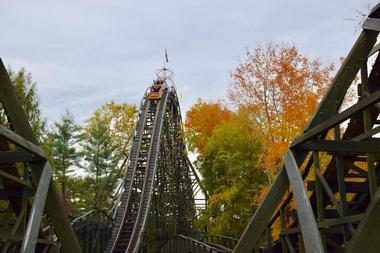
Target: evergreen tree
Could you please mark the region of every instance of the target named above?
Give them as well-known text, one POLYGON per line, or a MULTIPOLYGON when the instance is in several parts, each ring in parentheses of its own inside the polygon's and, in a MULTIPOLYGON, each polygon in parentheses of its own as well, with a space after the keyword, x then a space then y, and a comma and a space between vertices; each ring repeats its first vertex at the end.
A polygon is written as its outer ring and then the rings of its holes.
POLYGON ((106 176, 113 168, 118 160, 118 156, 114 152, 116 147, 113 144, 110 132, 108 127, 106 123, 98 118, 90 118, 92 119, 87 121, 87 125, 84 129, 83 136, 82 148, 82 152, 84 160, 84 164, 82 166, 91 176, 95 177, 96 181, 100 178, 106 176))
POLYGON ((66 200, 67 192, 67 186, 69 177, 75 169, 79 162, 80 158, 80 154, 77 147, 80 140, 79 130, 79 126, 75 124, 73 117, 67 110, 59 122, 55 122, 52 132, 48 136, 46 145, 48 150, 49 156, 54 169, 54 174, 56 181, 60 186, 62 194, 66 200))

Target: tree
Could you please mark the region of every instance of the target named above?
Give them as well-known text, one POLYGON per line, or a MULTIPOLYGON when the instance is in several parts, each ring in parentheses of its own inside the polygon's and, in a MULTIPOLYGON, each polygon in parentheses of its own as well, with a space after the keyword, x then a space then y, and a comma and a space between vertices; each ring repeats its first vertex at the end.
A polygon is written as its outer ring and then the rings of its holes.
MULTIPOLYGON (((8 68, 8 73, 12 83, 15 89, 15 92, 26 114, 30 124, 38 140, 42 142, 43 136, 45 129, 46 125, 46 121, 42 117, 40 108, 39 101, 37 94, 36 82, 33 82, 31 73, 27 72, 23 67, 18 72, 14 72, 11 68, 8 68)), ((7 125, 7 120, 6 115, 3 109, 0 112, 0 124, 7 125)))
POLYGON ((95 177, 96 182, 100 178, 105 176, 110 173, 110 172, 115 165, 119 158, 115 153, 116 146, 112 143, 111 134, 108 127, 105 122, 98 118, 91 118, 85 122, 88 124, 84 127, 84 131, 82 136, 83 140, 81 144, 82 148, 82 152, 85 162, 82 166, 91 176, 95 177))
POLYGON ((186 135, 188 142, 190 151, 196 151, 202 153, 206 144, 208 138, 212 135, 212 131, 220 124, 230 120, 232 116, 232 112, 228 109, 217 102, 213 102, 207 103, 199 99, 198 99, 195 105, 192 106, 190 110, 186 114, 186 122, 185 120, 186 135))
POLYGON ((217 125, 206 142, 203 155, 198 157, 198 164, 203 180, 202 180, 209 193, 208 207, 202 214, 197 225, 202 227, 207 226, 210 234, 221 234, 239 237, 247 224, 255 209, 253 200, 260 192, 266 182, 266 178, 262 171, 257 167, 259 153, 261 152, 261 143, 252 130, 252 124, 240 112, 236 112, 229 121, 225 121, 217 125))
POLYGON ((232 83, 228 92, 229 99, 234 105, 247 111, 258 127, 257 132, 263 142, 265 149, 260 158, 262 167, 266 170, 270 182, 282 166, 282 157, 291 142, 304 128, 331 80, 331 73, 334 69, 334 65, 324 66, 317 60, 311 60, 300 54, 295 46, 268 44, 264 46, 258 46, 253 52, 247 51, 245 61, 239 64, 237 68, 232 72, 232 83))
POLYGON ((52 132, 48 134, 47 143, 48 154, 54 169, 54 174, 56 182, 60 185, 62 194, 64 199, 67 199, 67 187, 69 176, 74 170, 79 163, 80 158, 80 154, 78 150, 78 142, 80 141, 79 130, 79 126, 75 124, 73 117, 67 110, 59 122, 55 122, 52 132))
POLYGON ((117 104, 113 101, 106 103, 95 111, 92 116, 89 120, 89 122, 93 122, 98 120, 104 122, 108 127, 112 142, 115 147, 117 152, 126 155, 129 148, 128 142, 132 133, 136 118, 137 109, 135 105, 130 105, 126 103, 117 104))
MULTIPOLYGON (((135 117, 137 110, 136 106, 125 103, 118 104, 112 101, 96 109, 90 118, 86 120, 86 125, 83 131, 83 140, 81 144, 82 153, 84 160, 81 166, 90 174, 74 181, 80 187, 85 186, 84 193, 92 196, 91 197, 85 196, 79 197, 80 193, 76 194, 77 201, 73 204, 81 208, 80 211, 83 211, 83 204, 90 206, 96 205, 97 208, 105 208, 109 207, 112 201, 110 196, 122 175, 120 165, 127 157, 130 146, 130 142, 136 117, 135 117)), ((82 192, 79 188, 77 192, 82 192)))
POLYGON ((198 100, 196 104, 190 108, 186 115, 185 132, 189 145, 198 155, 195 163, 202 176, 202 182, 209 195, 208 207, 201 215, 196 224, 200 227, 207 227, 209 233, 229 235, 239 237, 255 209, 254 200, 267 182, 265 175, 258 167, 258 157, 262 149, 261 140, 256 136, 255 123, 246 114, 245 110, 232 111, 218 102, 212 102, 208 103, 198 100))

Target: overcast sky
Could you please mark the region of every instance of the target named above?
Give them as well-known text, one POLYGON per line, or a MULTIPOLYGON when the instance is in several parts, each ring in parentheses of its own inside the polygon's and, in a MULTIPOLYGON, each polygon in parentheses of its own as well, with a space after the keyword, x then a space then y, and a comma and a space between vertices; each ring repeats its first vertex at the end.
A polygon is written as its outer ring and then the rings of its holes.
POLYGON ((179 0, 143 1, 117 0, 107 1, 91 0, 87 1, 69 0, 61 1, 35 0, 31 1, 1 0, 0 9, 1 38, 0 43, 0 56, 5 64, 15 69, 24 67, 32 74, 33 78, 38 84, 38 91, 44 116, 51 121, 59 119, 67 107, 79 122, 87 117, 100 105, 111 100, 118 102, 139 103, 146 88, 155 76, 155 70, 163 66, 164 60, 164 49, 167 48, 169 55, 169 67, 174 70, 176 86, 182 95, 180 99, 183 115, 199 97, 208 100, 215 100, 225 95, 230 79, 229 73, 237 66, 239 57, 243 55, 247 47, 253 49, 259 44, 270 42, 295 44, 302 53, 312 58, 318 58, 324 63, 339 63, 339 56, 346 56, 358 35, 356 15, 357 10, 367 12, 367 5, 375 1, 357 0, 322 0, 316 1, 294 0, 232 0, 228 1, 216 0, 179 0))

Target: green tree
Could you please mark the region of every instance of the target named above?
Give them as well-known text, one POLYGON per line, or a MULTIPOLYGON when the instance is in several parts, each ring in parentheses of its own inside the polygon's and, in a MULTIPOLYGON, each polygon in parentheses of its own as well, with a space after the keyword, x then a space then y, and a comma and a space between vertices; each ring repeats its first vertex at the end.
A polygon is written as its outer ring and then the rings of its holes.
POLYGON ((259 153, 262 151, 260 142, 250 129, 250 125, 242 124, 241 119, 235 118, 228 122, 225 122, 216 127, 205 146, 205 152, 203 156, 199 158, 200 169, 205 187, 209 192, 208 208, 201 217, 198 225, 207 226, 209 233, 216 234, 221 234, 239 237, 247 224, 255 209, 253 200, 260 192, 266 181, 265 173, 257 167, 259 153))
POLYGON ((129 141, 133 130, 137 110, 136 106, 125 103, 118 104, 112 101, 103 105, 94 111, 91 117, 86 120, 86 124, 83 129, 81 147, 82 161, 81 166, 88 174, 83 177, 72 179, 77 188, 74 199, 74 206, 80 213, 84 210, 88 210, 94 206, 101 209, 105 209, 110 207, 112 203, 112 194, 115 186, 123 174, 120 165, 126 159, 130 145, 129 141), (85 194, 82 197, 81 193, 85 194))
POLYGON ((195 224, 200 227, 207 227, 210 234, 221 234, 239 237, 256 208, 254 200, 259 195, 267 180, 265 173, 258 167, 259 155, 262 151, 261 139, 257 138, 255 122, 250 118, 245 110, 232 111, 218 103, 209 103, 198 101, 187 114, 185 125, 189 143, 198 153, 196 164, 202 176, 203 184, 208 192, 208 208, 201 215, 195 224))
POLYGON ((129 147, 128 143, 135 123, 136 118, 137 108, 135 105, 130 105, 126 103, 121 103, 119 104, 112 101, 106 103, 96 110, 93 115, 88 121, 93 121, 99 120, 103 122, 108 126, 113 145, 115 146, 117 152, 121 155, 125 155, 128 153, 129 147))
POLYGON ((96 119, 87 120, 87 124, 85 128, 82 136, 83 140, 81 144, 82 148, 82 154, 84 159, 84 163, 82 166, 91 176, 95 177, 96 182, 100 178, 105 176, 110 173, 113 168, 116 164, 119 158, 115 153, 116 146, 113 144, 110 131, 106 123, 98 118, 94 118, 96 119))
MULTIPOLYGON (((37 83, 32 80, 32 75, 23 68, 16 72, 15 72, 10 68, 8 68, 8 73, 13 85, 15 89, 16 94, 26 114, 30 124, 38 140, 42 143, 42 141, 46 126, 46 121, 42 117, 39 103, 39 99, 37 95, 37 89, 36 87, 37 83)), ((0 111, 0 123, 3 125, 7 125, 7 121, 5 112, 2 108, 0 111)))
POLYGON ((78 143, 80 140, 79 127, 74 121, 73 116, 67 110, 59 122, 55 122, 52 131, 48 135, 46 144, 48 151, 49 157, 53 166, 54 170, 55 178, 56 182, 60 185, 61 192, 64 198, 67 199, 67 186, 69 181, 69 177, 75 169, 75 166, 78 166, 80 158, 80 154, 78 150, 78 143))

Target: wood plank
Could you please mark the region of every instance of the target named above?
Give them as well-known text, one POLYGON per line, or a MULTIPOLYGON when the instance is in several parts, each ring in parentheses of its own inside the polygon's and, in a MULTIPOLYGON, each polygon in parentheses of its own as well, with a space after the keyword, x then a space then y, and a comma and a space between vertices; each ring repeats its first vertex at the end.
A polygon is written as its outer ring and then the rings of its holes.
MULTIPOLYGON (((36 138, 19 101, 15 93, 14 88, 9 77, 6 69, 1 59, 0 60, 0 101, 5 109, 12 128, 15 132, 35 145, 38 145, 38 141, 36 138)), ((54 184, 50 184, 45 207, 48 214, 55 228, 55 231, 64 251, 76 253, 81 251, 79 243, 71 227, 61 200, 60 196, 55 188, 54 184)), ((34 181, 38 182, 43 169, 43 164, 35 163, 31 165, 32 176, 34 181)))
POLYGON ((321 134, 343 122, 351 117, 355 114, 361 112, 380 101, 380 90, 378 90, 365 98, 364 98, 352 106, 337 115, 331 117, 318 125, 307 131, 299 137, 294 140, 291 145, 291 148, 295 148, 298 145, 321 134))
POLYGON ((282 169, 261 204, 256 211, 253 216, 250 222, 243 233, 236 246, 233 252, 236 253, 243 253, 252 252, 265 230, 269 221, 289 186, 289 181, 285 169, 282 169))
POLYGON ((3 151, 5 152, 0 152, 0 164, 14 163, 17 162, 39 162, 43 161, 42 158, 39 157, 29 152, 25 151, 3 151))
MULTIPOLYGON (((369 193, 369 189, 368 182, 345 182, 346 192, 351 193, 369 193)), ((315 191, 316 187, 316 182, 314 181, 308 181, 307 186, 308 191, 315 191)), ((333 193, 339 192, 338 185, 334 184, 330 184, 329 187, 333 193)))
POLYGON ((41 176, 38 185, 32 208, 30 213, 27 227, 25 233, 24 238, 21 249, 22 253, 34 252, 36 245, 38 237, 41 221, 45 205, 46 198, 51 180, 52 180, 52 169, 49 163, 50 162, 46 162, 41 176))
POLYGON ((0 176, 5 177, 19 183, 24 185, 28 187, 32 187, 31 186, 30 182, 29 182, 25 180, 8 173, 2 170, 0 170, 0 176))
POLYGON ((378 188, 373 196, 372 200, 365 213, 363 218, 356 231, 353 237, 349 243, 345 252, 350 253, 375 253, 379 252, 380 244, 380 235, 379 231, 380 223, 380 188, 378 188))
POLYGON ((322 140, 310 140, 300 144, 294 148, 294 150, 311 151, 322 151, 334 153, 336 152, 348 154, 352 153, 353 154, 380 153, 380 140, 374 139, 373 140, 363 141, 358 142, 354 141, 344 141, 322 140))
POLYGON ((306 252, 320 253, 325 252, 323 246, 322 242, 317 225, 310 202, 308 198, 300 172, 292 151, 288 151, 284 158, 285 166, 289 180, 296 204, 297 209, 298 221, 300 225, 301 229, 302 236, 306 252))
POLYGON ((46 160, 47 160, 47 158, 43 150, 39 147, 33 143, 19 135, 12 131, 1 125, 0 126, 0 135, 1 135, 13 143, 36 155, 46 160))

